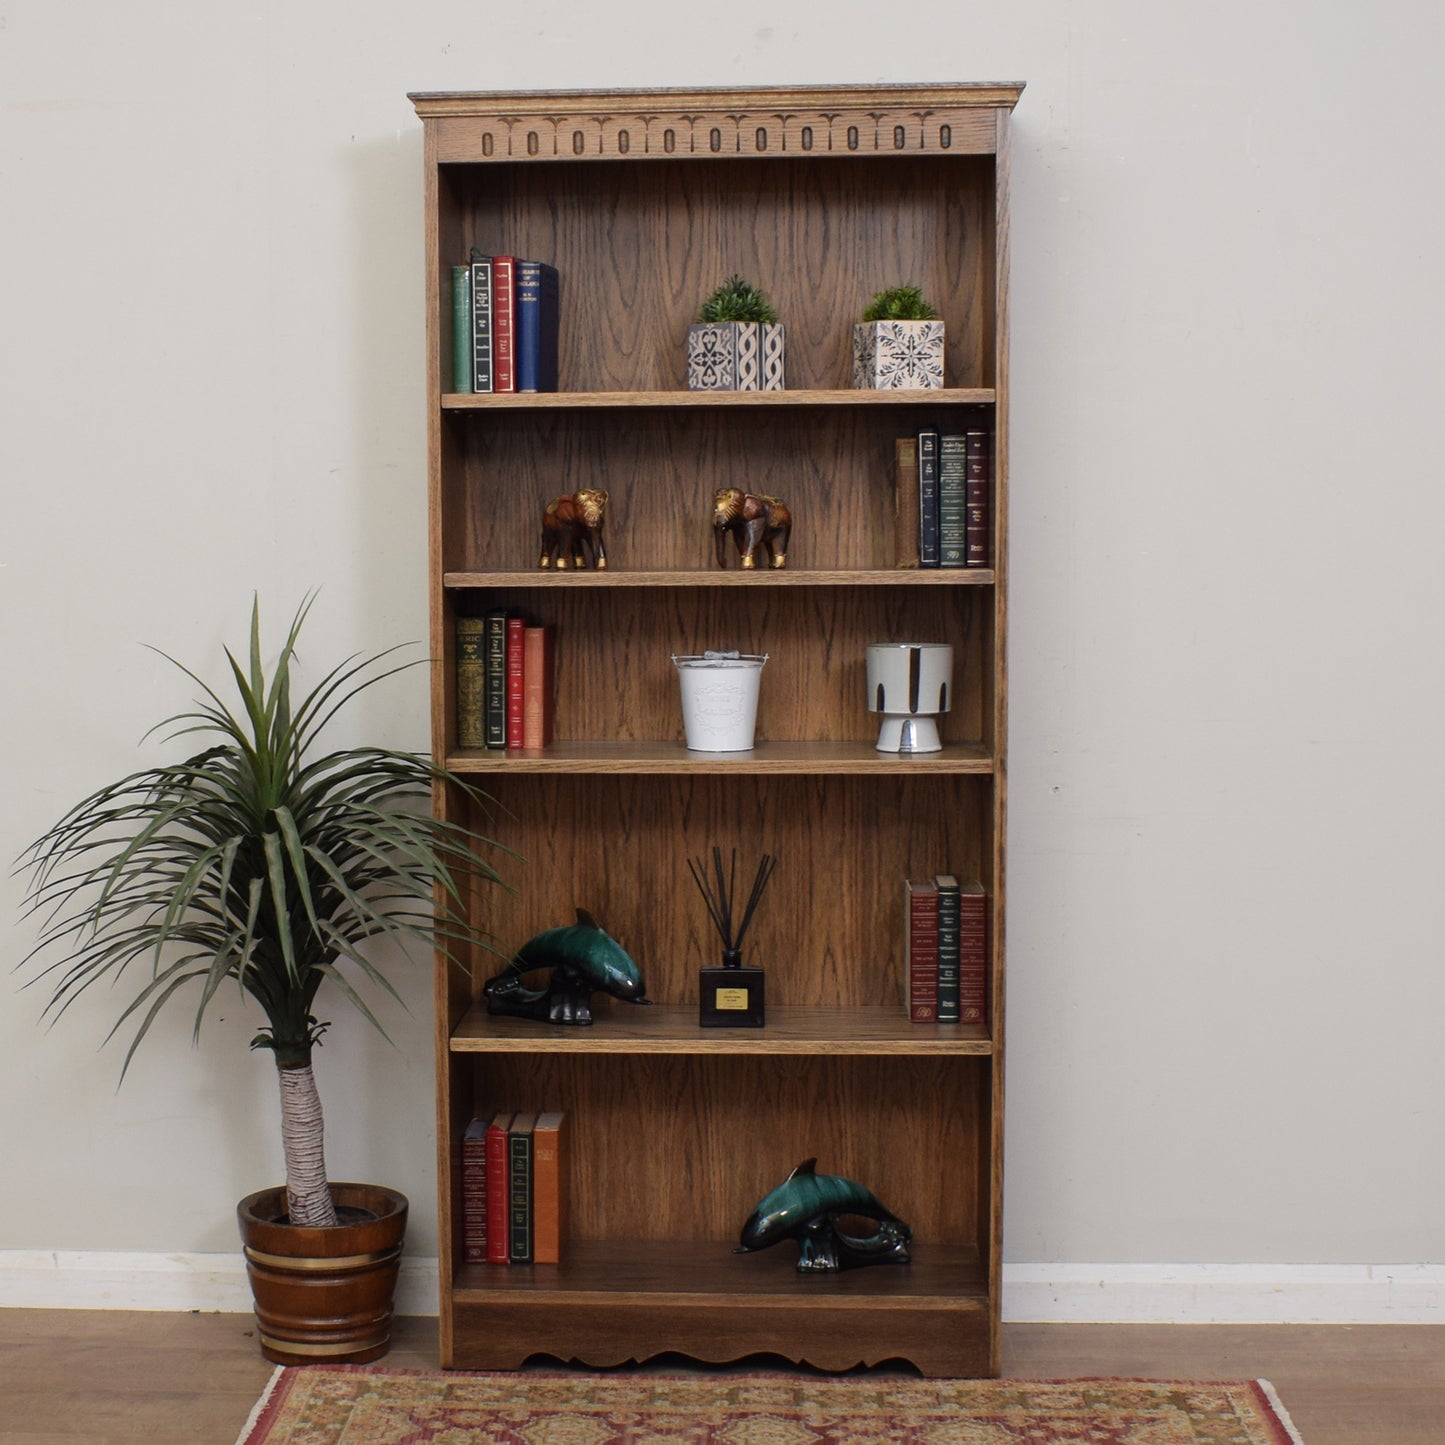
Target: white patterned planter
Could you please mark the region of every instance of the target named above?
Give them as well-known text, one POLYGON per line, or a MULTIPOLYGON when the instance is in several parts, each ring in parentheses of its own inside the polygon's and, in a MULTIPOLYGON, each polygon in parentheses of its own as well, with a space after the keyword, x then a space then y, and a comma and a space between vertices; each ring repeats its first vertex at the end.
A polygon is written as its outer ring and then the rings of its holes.
POLYGON ((881 321, 855 323, 853 330, 853 385, 855 389, 935 389, 944 386, 944 321, 881 321))
POLYGON ((688 328, 687 387, 693 390, 730 390, 747 391, 784 389, 784 325, 743 322, 695 323, 688 328))

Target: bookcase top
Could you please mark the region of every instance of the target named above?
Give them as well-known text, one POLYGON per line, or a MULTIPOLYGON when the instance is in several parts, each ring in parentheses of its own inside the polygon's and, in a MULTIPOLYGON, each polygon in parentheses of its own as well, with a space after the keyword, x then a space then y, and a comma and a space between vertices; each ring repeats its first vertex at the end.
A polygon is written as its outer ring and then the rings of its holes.
POLYGON ((798 104, 811 106, 904 105, 915 106, 931 102, 962 106, 1014 108, 1025 82, 926 82, 908 83, 742 87, 673 87, 621 89, 408 92, 419 117, 468 116, 504 112, 553 111, 565 103, 630 108, 662 104, 673 110, 715 109, 720 106, 798 104))
POLYGON ((899 155, 988 155, 1000 149, 1003 120, 1016 103, 1023 85, 978 83, 743 88, 416 93, 409 97, 426 126, 436 163, 680 160, 899 155))

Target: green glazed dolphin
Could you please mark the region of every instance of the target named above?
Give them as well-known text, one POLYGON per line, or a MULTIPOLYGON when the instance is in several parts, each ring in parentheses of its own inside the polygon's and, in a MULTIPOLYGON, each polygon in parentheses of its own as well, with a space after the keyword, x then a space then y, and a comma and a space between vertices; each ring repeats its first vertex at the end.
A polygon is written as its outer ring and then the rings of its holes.
POLYGON ((535 935, 517 951, 507 969, 489 980, 484 987, 489 1012, 573 1025, 591 1025, 590 994, 598 990, 625 1001, 647 1004, 645 983, 636 964, 618 942, 608 935, 586 910, 577 909, 577 924, 556 927, 535 935), (553 971, 546 989, 531 989, 522 982, 523 974, 546 966, 553 971))
POLYGON ((891 1212, 864 1186, 844 1177, 815 1173, 816 1159, 811 1158, 798 1165, 784 1181, 764 1197, 743 1227, 738 1252, 757 1251, 792 1237, 800 1248, 798 1272, 826 1272, 874 1263, 907 1263, 910 1258, 907 1246, 912 1234, 910 1227, 891 1212), (873 1235, 861 1238, 846 1234, 837 1227, 838 1217, 858 1216, 875 1220, 879 1227, 873 1235))

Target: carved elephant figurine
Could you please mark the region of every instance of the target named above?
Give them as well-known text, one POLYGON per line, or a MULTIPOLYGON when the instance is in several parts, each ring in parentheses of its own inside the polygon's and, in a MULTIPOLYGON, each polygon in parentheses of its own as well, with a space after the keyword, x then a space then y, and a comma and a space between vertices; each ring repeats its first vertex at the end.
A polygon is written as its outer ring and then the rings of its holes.
POLYGON ((542 522, 540 568, 562 570, 572 567, 585 569, 584 542, 591 555, 592 565, 598 570, 606 570, 607 563, 602 533, 605 509, 609 494, 603 489, 582 489, 573 494, 560 496, 546 506, 542 522))
POLYGON ((738 488, 722 488, 715 493, 713 517, 717 563, 726 569, 726 538, 731 533, 738 547, 741 569, 756 569, 759 547, 766 553, 770 569, 785 569, 792 519, 787 506, 779 498, 751 493, 738 488))

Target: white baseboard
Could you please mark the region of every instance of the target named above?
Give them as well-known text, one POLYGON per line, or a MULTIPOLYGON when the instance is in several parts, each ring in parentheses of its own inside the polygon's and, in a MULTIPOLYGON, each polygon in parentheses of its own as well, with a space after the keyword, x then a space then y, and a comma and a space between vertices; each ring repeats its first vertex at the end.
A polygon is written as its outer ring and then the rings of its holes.
POLYGON ((1007 1321, 1145 1323, 1445 1323, 1445 1265, 1143 1264, 1021 1264, 1003 1265, 1003 1316, 1007 1321))
MULTIPOLYGON (((1201 1323, 1445 1323, 1445 1265, 1019 1264, 1003 1266, 1003 1318, 1013 1322, 1201 1323)), ((252 1303, 241 1255, 18 1251, 0 1251, 0 1307, 112 1309, 249 1313, 252 1303)), ((404 1258, 396 1298, 400 1314, 433 1315, 437 1312, 438 1262, 433 1256, 404 1258)))

